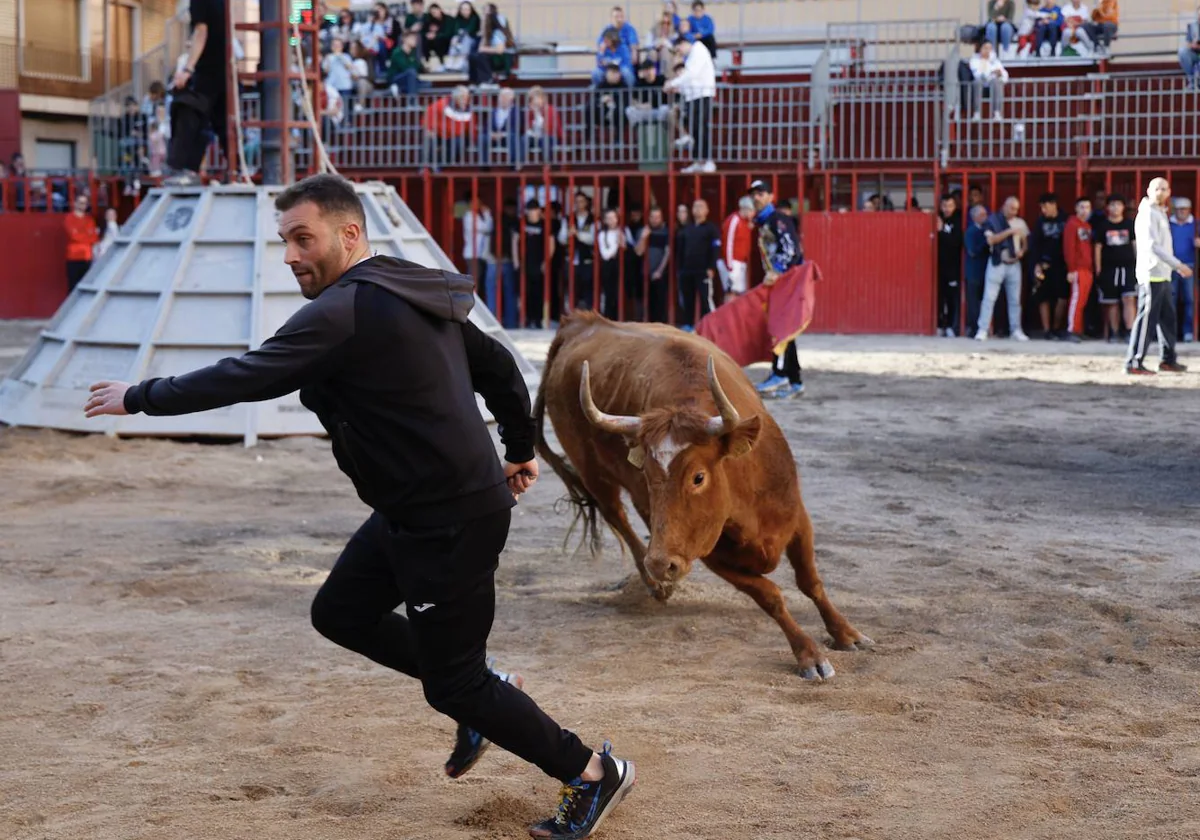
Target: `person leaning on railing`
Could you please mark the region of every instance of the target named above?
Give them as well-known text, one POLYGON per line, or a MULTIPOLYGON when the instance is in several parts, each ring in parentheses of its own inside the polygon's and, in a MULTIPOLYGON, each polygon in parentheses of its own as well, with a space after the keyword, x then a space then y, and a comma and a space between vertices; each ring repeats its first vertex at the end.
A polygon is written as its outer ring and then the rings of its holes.
POLYGON ((435 172, 441 163, 465 163, 467 143, 474 135, 474 125, 469 90, 462 85, 455 87, 451 95, 439 98, 428 106, 425 113, 424 126, 426 133, 427 160, 435 172))
POLYGON ((556 143, 563 139, 563 128, 556 107, 548 102, 546 93, 539 85, 529 89, 526 102, 524 140, 524 147, 522 151, 522 160, 529 152, 540 151, 543 161, 552 161, 556 143))

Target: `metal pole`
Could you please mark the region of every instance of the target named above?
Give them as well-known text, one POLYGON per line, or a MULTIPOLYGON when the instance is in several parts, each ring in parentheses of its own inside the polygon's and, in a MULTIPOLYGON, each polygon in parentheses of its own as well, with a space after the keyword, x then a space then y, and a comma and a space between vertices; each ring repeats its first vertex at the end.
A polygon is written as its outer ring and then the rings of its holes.
POLYGON ((261 130, 262 172, 264 184, 291 184, 291 162, 283 155, 284 122, 291 114, 289 85, 284 82, 290 64, 283 59, 287 44, 284 29, 286 22, 282 0, 265 0, 260 5, 261 21, 277 25, 264 27, 261 32, 261 49, 262 69, 267 75, 261 81, 261 116, 264 126, 261 130))

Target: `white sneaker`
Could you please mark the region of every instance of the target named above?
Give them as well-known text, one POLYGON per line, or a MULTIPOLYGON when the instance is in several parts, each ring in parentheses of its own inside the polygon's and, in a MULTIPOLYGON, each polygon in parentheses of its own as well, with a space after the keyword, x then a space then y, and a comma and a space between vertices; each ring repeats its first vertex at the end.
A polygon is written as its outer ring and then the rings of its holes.
POLYGON ((983 342, 988 340, 988 334, 984 331, 978 331, 974 337, 976 341, 983 342))
POLYGON ((1003 120, 1003 115, 1002 110, 996 109, 993 113, 993 118, 995 121, 999 121, 1003 120))
POLYGON ((981 122, 981 115, 979 112, 975 112, 971 118, 972 122, 981 122))
POLYGON ((1015 340, 1019 342, 1027 342, 1031 339, 1020 329, 1013 331, 1011 337, 1015 340))
POLYGON ((700 171, 704 173, 715 173, 717 169, 715 162, 710 160, 703 163, 701 167, 700 171))
POLYGON ((683 149, 691 146, 693 141, 690 135, 685 135, 675 140, 674 143, 675 148, 683 149))
POLYGON ((699 163, 694 163, 680 170, 680 174, 695 174, 702 171, 702 165, 699 163))

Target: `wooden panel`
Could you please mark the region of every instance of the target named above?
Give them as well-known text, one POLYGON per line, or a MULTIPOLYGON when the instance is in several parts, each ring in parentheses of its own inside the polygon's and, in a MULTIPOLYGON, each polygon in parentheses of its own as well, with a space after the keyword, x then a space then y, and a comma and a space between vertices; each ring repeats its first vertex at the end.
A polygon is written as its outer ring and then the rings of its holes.
POLYGON ((53 315, 66 296, 66 236, 63 224, 64 216, 59 214, 0 213, 0 241, 23 243, 22 247, 7 249, 4 269, 0 273, 0 318, 45 318, 53 315))

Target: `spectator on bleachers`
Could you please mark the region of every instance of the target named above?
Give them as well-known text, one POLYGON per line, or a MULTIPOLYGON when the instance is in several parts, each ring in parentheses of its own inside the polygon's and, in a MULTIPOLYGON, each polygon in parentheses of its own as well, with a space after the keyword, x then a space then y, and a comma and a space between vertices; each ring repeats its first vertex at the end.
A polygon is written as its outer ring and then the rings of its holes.
POLYGON ((678 34, 676 20, 670 11, 664 11, 655 25, 648 33, 643 45, 645 51, 649 52, 648 58, 656 63, 659 75, 664 77, 668 75, 675 63, 674 40, 678 34))
POLYGON ((374 77, 367 59, 367 53, 359 41, 351 42, 350 53, 352 61, 351 68, 351 73, 354 92, 354 110, 360 112, 363 108, 363 104, 374 94, 374 77))
POLYGON ((443 63, 445 69, 452 71, 461 71, 466 68, 467 57, 473 53, 478 46, 481 28, 480 18, 470 0, 464 0, 459 5, 458 12, 452 22, 453 30, 447 55, 443 63))
POLYGON ((694 152, 694 163, 680 171, 685 174, 699 172, 711 173, 717 170, 711 151, 711 119, 712 103, 716 93, 715 70, 712 55, 703 43, 678 39, 675 46, 685 60, 683 72, 663 84, 665 90, 677 90, 682 96, 686 106, 687 134, 676 143, 684 147, 691 146, 694 152))
POLYGON ((975 337, 978 342, 987 340, 994 308, 1002 287, 1006 295, 1008 307, 1008 321, 1012 338, 1018 341, 1029 341, 1021 326, 1021 294, 1022 282, 1021 259, 1025 256, 1028 228, 1018 215, 1020 205, 1017 197, 1009 197, 1004 203, 1002 210, 989 216, 984 226, 986 239, 991 252, 985 275, 985 288, 975 337))
POLYGON ((647 225, 643 230, 636 246, 635 253, 639 258, 644 257, 646 261, 646 269, 649 273, 649 299, 647 303, 647 313, 649 320, 662 323, 667 321, 668 282, 666 272, 670 261, 671 253, 669 230, 665 222, 662 209, 655 205, 650 208, 647 225))
POLYGON ((1121 341, 1121 316, 1124 315, 1124 331, 1131 330, 1136 313, 1137 287, 1135 272, 1136 266, 1135 225, 1132 219, 1126 218, 1124 197, 1117 194, 1107 195, 1105 216, 1092 224, 1097 278, 1098 298, 1103 307, 1107 326, 1107 341, 1112 344, 1121 341))
POLYGON ((390 51, 388 44, 389 32, 388 26, 389 20, 386 6, 379 4, 372 9, 369 18, 355 25, 355 35, 362 43, 370 58, 369 60, 374 72, 381 75, 385 73, 390 51))
POLYGON ((339 92, 342 97, 347 99, 353 96, 354 91, 353 70, 353 60, 345 50, 346 43, 339 38, 334 38, 331 43, 329 53, 322 59, 321 66, 326 82, 339 92))
POLYGON ((539 86, 533 86, 528 92, 524 135, 526 152, 540 151, 544 161, 552 161, 555 144, 563 139, 563 129, 556 108, 549 103, 545 91, 539 86))
POLYGON ((1067 308, 1071 293, 1065 260, 1064 245, 1065 218, 1059 211, 1057 196, 1052 193, 1045 193, 1039 199, 1041 214, 1031 230, 1030 251, 1033 257, 1035 286, 1033 298, 1037 301, 1044 339, 1070 340, 1070 334, 1067 328, 1067 308))
POLYGON ((658 72, 656 63, 647 59, 638 67, 638 77, 631 94, 631 103, 625 111, 630 124, 635 126, 644 123, 665 121, 670 113, 670 107, 664 100, 664 80, 658 72))
POLYGON ((1099 0, 1091 13, 1091 22, 1088 28, 1089 33, 1098 50, 1103 50, 1106 54, 1111 48, 1111 42, 1117 36, 1119 20, 1118 0, 1099 0))
POLYGON ((590 309, 593 297, 594 285, 593 271, 596 222, 591 210, 591 200, 584 192, 577 192, 574 198, 574 213, 559 230, 558 242, 570 253, 569 240, 574 239, 572 266, 571 270, 575 285, 575 309, 590 309))
POLYGON ((1008 51, 1016 31, 1013 24, 1015 5, 1014 0, 989 0, 988 7, 988 21, 985 27, 985 41, 1003 51, 1008 51))
POLYGON ((147 120, 135 98, 127 95, 124 101, 124 112, 120 124, 121 169, 131 173, 139 170, 146 156, 147 128, 147 120))
MULTIPOLYGON (((481 146, 485 165, 491 165, 496 157, 495 152, 502 151, 505 160, 511 165, 518 165, 520 161, 521 120, 514 91, 510 88, 501 88, 496 96, 495 105, 486 111, 482 129, 481 146)), ((515 202, 512 206, 512 216, 516 217, 516 207, 515 202)))
POLYGON ((151 119, 147 145, 149 174, 153 177, 161 177, 165 167, 169 141, 169 120, 167 116, 167 108, 163 105, 159 105, 151 119))
POLYGON ((974 78, 972 104, 972 119, 978 122, 981 118, 982 101, 985 91, 990 93, 992 117, 996 120, 1003 120, 1003 107, 1005 84, 1009 78, 1008 73, 994 53, 992 44, 986 41, 981 44, 969 63, 972 74, 974 78))
POLYGON ((400 43, 392 53, 388 67, 387 78, 392 94, 397 97, 402 93, 410 96, 416 94, 424 87, 428 87, 428 83, 423 83, 419 77, 423 69, 422 61, 417 49, 418 35, 414 32, 405 32, 400 43))
MULTIPOLYGON (((1192 212, 1192 203, 1187 197, 1180 197, 1174 200, 1175 215, 1170 219, 1174 257, 1194 272, 1197 250, 1200 246, 1200 238, 1197 234, 1197 224, 1192 212)), ((1179 337, 1185 342, 1192 342, 1194 338, 1195 276, 1184 278, 1177 272, 1172 273, 1173 298, 1178 316, 1179 337)))
POLYGON ((331 30, 330 37, 330 43, 335 39, 339 39, 346 43, 351 43, 357 38, 358 29, 354 17, 354 13, 349 9, 342 9, 338 14, 338 18, 336 26, 331 30))
POLYGON ((444 69, 444 63, 448 53, 454 29, 454 23, 446 16, 438 3, 432 3, 423 17, 421 31, 422 44, 421 53, 426 60, 434 59, 438 60, 438 69, 444 69))
POLYGON ((545 304, 545 284, 548 273, 547 247, 552 261, 556 242, 551 235, 547 246, 547 227, 543 218, 543 210, 535 198, 526 202, 522 241, 514 244, 514 265, 522 274, 525 283, 526 311, 525 328, 542 329, 545 304))
POLYGON ((1069 0, 1059 9, 1062 16, 1062 50, 1063 54, 1075 53, 1080 54, 1081 48, 1087 56, 1093 52, 1093 43, 1087 28, 1090 20, 1089 9, 1078 0, 1069 0))
POLYGON ((346 104, 339 90, 327 80, 322 85, 319 92, 319 102, 323 136, 327 138, 332 138, 340 128, 344 121, 346 112, 346 104))
POLYGON ((486 5, 480 45, 476 53, 470 57, 473 84, 490 84, 496 76, 507 79, 511 73, 516 45, 515 40, 506 18, 494 3, 486 5))
POLYGON ((602 40, 602 45, 597 54, 597 65, 592 74, 592 84, 598 86, 604 81, 607 68, 613 65, 617 66, 621 79, 627 87, 632 85, 634 80, 632 59, 632 53, 627 45, 621 42, 618 31, 612 28, 606 30, 602 40))
POLYGON ((1187 25, 1185 35, 1185 43, 1178 53, 1180 63, 1185 76, 1195 84, 1200 80, 1200 34, 1200 6, 1197 10, 1197 18, 1187 25))
POLYGON ((451 95, 441 97, 429 105, 425 114, 424 125, 427 141, 428 160, 435 172, 442 163, 465 163, 466 144, 474 135, 474 127, 470 105, 470 93, 466 86, 456 86, 451 95))
POLYGON ((981 203, 976 203, 968 210, 968 222, 964 234, 964 242, 966 255, 965 270, 967 318, 964 334, 969 338, 978 323, 982 300, 985 288, 985 279, 990 253, 986 237, 985 224, 989 215, 987 208, 981 203))
POLYGON ((154 117, 157 107, 161 106, 166 104, 166 88, 162 81, 156 80, 149 85, 148 91, 142 100, 141 109, 143 115, 149 119, 154 117))
POLYGON ((618 37, 618 41, 626 48, 631 56, 636 53, 639 45, 639 39, 635 27, 626 20, 623 6, 614 6, 611 11, 610 25, 604 29, 597 40, 598 55, 606 46, 607 36, 610 30, 616 31, 618 37))
POLYGON ((706 12, 704 2, 700 0, 695 0, 692 4, 692 13, 687 19, 690 30, 696 40, 700 40, 709 50, 712 55, 716 56, 717 46, 715 38, 715 25, 712 19, 706 12))
POLYGON ((610 133, 609 140, 614 135, 619 138, 624 128, 625 112, 629 96, 629 89, 623 78, 620 66, 614 63, 605 67, 603 80, 593 88, 592 124, 594 128, 606 129, 610 133))
POLYGON ((405 15, 403 21, 403 28, 405 32, 417 32, 418 34, 422 33, 425 16, 425 7, 424 0, 410 0, 407 6, 405 15))
POLYGON ((939 211, 936 221, 937 227, 938 321, 938 336, 955 337, 960 326, 959 307, 961 292, 963 242, 964 238, 960 212, 955 195, 947 193, 941 197, 939 211))
POLYGON ((1032 54, 1038 56, 1053 55, 1057 54, 1061 31, 1061 20, 1059 10, 1052 0, 1026 0, 1026 5, 1017 34, 1018 42, 1022 49, 1028 44, 1032 50, 1032 54))
POLYGON ((669 15, 671 19, 673 29, 677 30, 681 19, 678 13, 678 7, 675 0, 664 0, 663 5, 663 10, 664 14, 669 15))
POLYGON ((617 209, 607 207, 602 214, 601 227, 597 237, 597 247, 600 258, 600 270, 602 297, 602 314, 611 320, 617 320, 619 313, 620 275, 625 245, 617 209))

